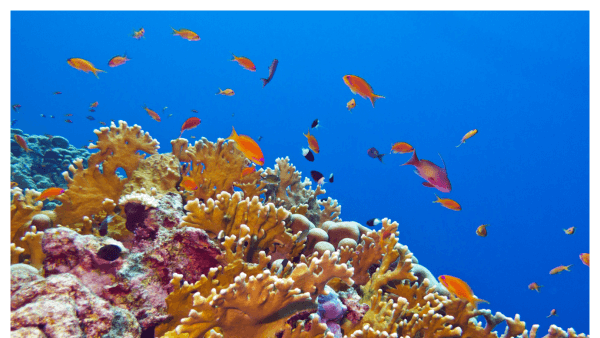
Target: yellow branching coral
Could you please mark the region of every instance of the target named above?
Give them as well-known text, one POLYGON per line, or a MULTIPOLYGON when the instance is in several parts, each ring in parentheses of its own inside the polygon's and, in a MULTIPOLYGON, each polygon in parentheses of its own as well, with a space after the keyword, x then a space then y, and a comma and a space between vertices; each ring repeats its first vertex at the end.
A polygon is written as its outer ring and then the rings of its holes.
POLYGON ((318 224, 322 224, 327 221, 340 221, 342 220, 338 217, 341 213, 341 205, 339 205, 337 200, 328 197, 326 201, 318 201, 317 203, 325 208, 320 212, 320 216, 318 224))
POLYGON ((123 193, 127 194, 142 188, 150 189, 155 188, 161 195, 170 192, 177 193, 176 185, 181 178, 180 171, 180 164, 178 159, 172 154, 155 154, 151 156, 140 160, 137 169, 132 173, 124 187, 123 193))
POLYGON ((27 189, 23 192, 22 188, 15 187, 11 189, 12 200, 11 203, 11 241, 17 241, 23 234, 34 216, 41 213, 47 215, 52 219, 56 218, 54 211, 42 211, 43 203, 35 199, 42 194, 35 190, 27 189))
POLYGON ((401 309, 405 306, 406 302, 404 299, 400 298, 397 303, 392 299, 388 299, 387 294, 384 294, 382 290, 378 290, 378 292, 370 297, 368 304, 370 304, 369 309, 359 323, 353 324, 350 320, 343 323, 342 328, 347 335, 359 329, 367 324, 375 330, 377 331, 396 332, 399 326, 398 322, 402 313, 401 309))
MULTIPOLYGON (((559 327, 555 325, 551 325, 548 331, 548 334, 542 338, 585 338, 590 336, 583 333, 577 334, 571 327, 566 332, 559 327)), ((523 338, 536 338, 539 326, 540 325, 536 324, 532 326, 531 332, 525 330, 522 335, 523 338)))
POLYGON ((297 264, 289 277, 295 280, 294 286, 300 289, 304 292, 309 292, 310 296, 314 299, 320 294, 326 295, 325 286, 329 280, 336 277, 341 279, 345 283, 350 286, 354 284, 352 277, 354 270, 350 268, 344 263, 338 263, 339 257, 339 252, 331 253, 327 251, 319 258, 313 257, 308 266, 304 263, 297 264))
POLYGON ((41 242, 44 234, 43 232, 38 232, 35 226, 32 226, 30 232, 26 232, 24 238, 21 238, 22 242, 28 246, 30 254, 30 264, 37 269, 41 270, 43 266, 43 262, 45 255, 42 250, 41 242))
POLYGON ((11 243, 10 247, 11 251, 11 264, 15 264, 19 263, 19 255, 25 251, 25 249, 21 247, 16 246, 15 243, 11 243))
POLYGON ((310 329, 305 331, 305 326, 303 322, 300 322, 294 329, 287 323, 283 332, 282 338, 334 338, 334 334, 330 332, 326 333, 327 329, 327 324, 318 322, 320 317, 316 316, 311 319, 310 324, 310 329))
POLYGON ((395 332, 390 334, 389 333, 384 331, 382 332, 378 330, 376 331, 368 324, 367 324, 363 326, 361 330, 354 331, 351 335, 347 336, 349 338, 388 338, 386 337, 393 338, 398 338, 398 336, 395 332))

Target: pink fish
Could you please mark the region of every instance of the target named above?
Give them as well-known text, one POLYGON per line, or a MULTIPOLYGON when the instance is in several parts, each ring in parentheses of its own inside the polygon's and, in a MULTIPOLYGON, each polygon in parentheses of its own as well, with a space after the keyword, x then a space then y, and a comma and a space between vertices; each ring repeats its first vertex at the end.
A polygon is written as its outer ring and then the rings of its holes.
POLYGON ((415 173, 427 181, 422 183, 424 186, 436 188, 442 192, 450 192, 452 188, 451 189, 451 184, 448 178, 445 163, 442 157, 442 161, 444 162, 444 169, 438 166, 432 162, 424 159, 420 160, 417 157, 416 150, 414 150, 411 159, 402 165, 412 165, 416 167, 415 173))

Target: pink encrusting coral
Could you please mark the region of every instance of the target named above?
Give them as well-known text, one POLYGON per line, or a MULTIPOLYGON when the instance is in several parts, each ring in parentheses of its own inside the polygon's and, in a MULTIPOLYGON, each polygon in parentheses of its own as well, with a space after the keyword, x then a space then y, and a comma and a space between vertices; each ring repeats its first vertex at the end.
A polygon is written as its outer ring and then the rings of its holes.
MULTIPOLYGON (((92 147, 101 150, 89 158, 90 167, 83 169, 82 160, 77 158, 69 169, 68 190, 58 198, 63 204, 54 211, 42 211, 42 205, 34 201, 41 192, 12 188, 11 212, 11 337, 155 337, 176 338, 219 337, 243 338, 252 337, 329 337, 386 337, 431 338, 452 337, 499 338, 493 328, 500 323, 506 323, 507 329, 502 338, 527 337, 524 323, 517 314, 512 318, 476 307, 450 293, 416 258, 406 245, 399 243, 398 223, 382 218, 380 230, 374 231, 356 222, 340 220, 341 206, 332 198, 318 199, 325 191, 318 186, 312 191, 310 178, 304 179, 287 158, 278 158, 274 167, 243 173, 250 163, 243 153, 222 138, 213 143, 204 138, 192 145, 182 138, 171 141, 172 153, 157 154, 158 143, 139 127, 120 122, 96 131, 99 141, 92 147), (189 191, 181 186, 184 178, 195 182, 199 189, 189 191), (127 171, 127 178, 121 178, 114 173, 119 166, 127 171), (485 317, 485 325, 474 321, 477 316, 485 317), (152 154, 148 158, 138 155, 140 151, 152 154)), ((548 337, 586 337, 552 326, 548 337)), ((530 337, 538 330, 534 324, 530 337)))

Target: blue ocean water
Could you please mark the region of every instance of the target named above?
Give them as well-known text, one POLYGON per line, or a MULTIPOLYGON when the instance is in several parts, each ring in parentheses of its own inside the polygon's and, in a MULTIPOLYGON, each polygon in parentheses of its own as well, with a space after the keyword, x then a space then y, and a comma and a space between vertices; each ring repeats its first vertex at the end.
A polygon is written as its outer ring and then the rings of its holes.
POLYGON ((266 167, 274 167, 276 157, 288 156, 305 177, 313 170, 335 175, 335 182, 324 184, 328 194, 342 205, 341 219, 364 223, 369 219, 387 217, 399 223, 400 239, 434 275, 452 275, 467 281, 477 296, 491 302, 480 306, 512 317, 518 312, 529 328, 537 322, 544 333, 551 324, 589 334, 589 268, 579 260, 579 253, 589 252, 589 12, 109 12, 17 12, 11 12, 11 104, 21 104, 20 112, 10 111, 15 127, 29 134, 62 135, 78 148, 96 139, 93 130, 112 120, 138 124, 161 143, 161 152, 171 152, 170 140, 177 137, 183 122, 194 115, 202 119, 200 127, 184 133, 183 137, 205 137, 212 141, 229 136, 233 125, 238 133, 260 138, 266 167), (415 146, 418 156, 442 166, 443 157, 453 189, 449 194, 422 186, 413 166, 398 166, 409 159, 411 154, 389 154, 392 143, 403 141, 415 146), (373 107, 369 101, 351 93, 341 78, 349 73, 364 78, 382 98, 373 107), (301 148, 308 146, 304 134, 317 117, 323 127, 310 132, 316 136, 321 150, 312 163, 303 158, 301 148), (73 69, 66 61, 74 57, 86 59, 105 72, 96 76, 73 69), (452 211, 434 203, 435 193, 461 203, 463 211, 452 211), (232 53, 252 59, 258 70, 253 73, 230 61, 232 53), (170 27, 189 29, 199 34, 201 41, 188 41, 173 35, 170 27), (260 78, 266 78, 273 58, 280 61, 272 81, 263 88, 260 78), (112 69, 106 64, 113 56, 125 54, 132 60, 112 69), (382 163, 366 154, 372 146, 385 154, 382 163), (552 267, 572 264, 571 271, 549 276, 552 267), (480 132, 456 149, 464 133, 476 128, 480 132), (474 231, 480 224, 489 224, 487 238, 477 236, 474 231), (145 104, 162 116, 158 123, 141 108, 145 104), (214 95, 218 89, 233 88, 235 96, 214 95), (146 37, 138 41, 130 35, 143 26, 146 37), (544 286, 539 293, 526 288, 532 281, 544 286), (351 97, 358 103, 352 113, 345 108, 351 97), (575 234, 568 236, 562 230, 575 225, 575 234), (89 105, 98 100, 96 112, 88 112, 89 105), (558 317, 545 318, 556 308, 558 317))

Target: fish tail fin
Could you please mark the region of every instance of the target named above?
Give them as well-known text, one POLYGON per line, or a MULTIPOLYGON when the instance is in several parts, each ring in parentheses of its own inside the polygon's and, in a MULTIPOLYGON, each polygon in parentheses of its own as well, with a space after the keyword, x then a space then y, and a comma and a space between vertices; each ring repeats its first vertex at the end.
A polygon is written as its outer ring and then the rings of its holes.
POLYGON ((438 202, 442 199, 435 193, 434 194, 436 197, 437 198, 436 201, 431 202, 433 203, 440 203, 438 202))
POLYGON ((232 140, 236 138, 237 138, 238 134, 236 132, 234 127, 232 125, 232 131, 231 135, 226 139, 232 139, 232 140))
POLYGON ((369 98, 371 102, 373 107, 374 107, 375 103, 375 100, 382 98, 386 98, 384 96, 376 95, 377 94, 372 94, 369 98))
POLYGON ((478 303, 486 303, 490 304, 491 303, 486 300, 475 297, 473 297, 471 301, 471 304, 476 308, 478 303))
POLYGON ((263 82, 263 87, 266 86, 267 82, 268 84, 268 79, 261 78, 261 79, 263 82))
POLYGON ((179 32, 175 29, 173 27, 169 27, 173 30, 173 34, 172 32, 173 35, 177 35, 179 32))
POLYGON ((236 61, 236 57, 234 53, 232 51, 231 53, 233 57, 234 58, 229 61, 236 61))
POLYGON ((380 154, 377 156, 381 163, 384 163, 382 159, 385 154, 380 154))
POLYGON ((415 151, 414 149, 412 157, 405 163, 401 165, 412 165, 416 166, 419 162, 419 158, 418 160, 416 153, 416 149, 415 151))
POLYGON ((217 95, 221 93, 222 93, 221 87, 220 89, 219 87, 219 92, 218 92, 214 95, 217 95))
POLYGON ((461 142, 460 144, 455 147, 458 147, 464 143, 465 142, 461 142))
POLYGON ((574 264, 572 264, 565 267, 566 272, 567 271, 572 271, 568 269, 574 264))

